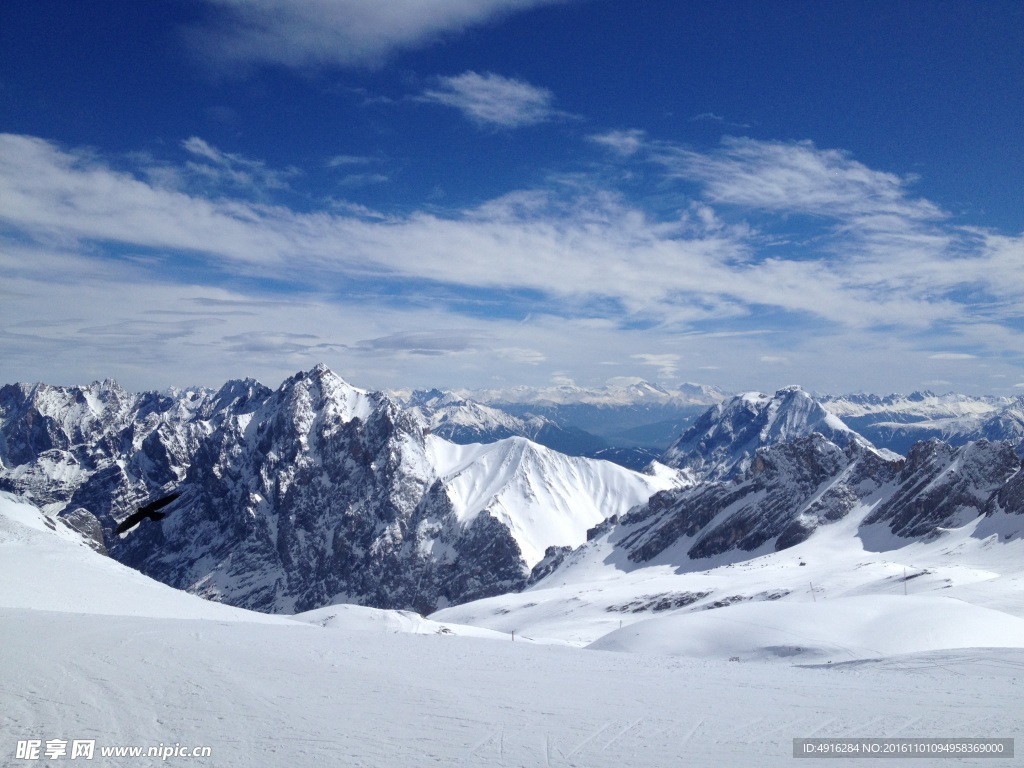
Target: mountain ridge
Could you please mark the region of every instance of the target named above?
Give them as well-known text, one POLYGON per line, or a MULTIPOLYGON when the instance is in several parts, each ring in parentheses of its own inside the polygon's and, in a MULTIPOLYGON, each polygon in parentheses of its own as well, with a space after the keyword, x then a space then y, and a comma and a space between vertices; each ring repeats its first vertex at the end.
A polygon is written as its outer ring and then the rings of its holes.
POLYGON ((336 601, 362 602, 377 606, 429 610, 440 605, 522 587, 547 546, 574 546, 584 540, 586 530, 607 514, 620 512, 673 482, 666 476, 642 475, 606 462, 570 459, 514 438, 477 451, 479 458, 503 456, 502 479, 489 478, 480 467, 463 466, 458 474, 492 486, 493 494, 473 497, 473 510, 457 495, 460 479, 443 477, 450 468, 442 459, 458 449, 426 431, 420 418, 383 393, 355 388, 322 365, 290 377, 274 392, 251 380, 230 381, 218 390, 193 390, 177 395, 130 395, 111 384, 104 390, 115 405, 103 412, 92 389, 8 387, 0 404, 3 469, 0 487, 40 500, 52 513, 73 515, 81 526, 90 528, 115 558, 174 586, 238 605, 272 611, 303 610, 336 601), (147 521, 120 537, 113 532, 138 506, 173 489, 181 494, 160 522, 147 521))

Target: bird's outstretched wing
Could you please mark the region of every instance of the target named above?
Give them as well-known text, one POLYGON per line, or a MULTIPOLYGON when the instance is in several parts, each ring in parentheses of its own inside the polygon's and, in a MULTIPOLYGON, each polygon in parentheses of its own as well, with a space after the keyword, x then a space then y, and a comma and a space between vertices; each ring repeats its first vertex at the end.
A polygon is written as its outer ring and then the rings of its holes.
POLYGON ((167 514, 158 511, 171 503, 181 496, 180 492, 176 492, 152 502, 140 508, 117 526, 114 534, 118 535, 132 528, 146 518, 156 521, 160 520, 167 514))

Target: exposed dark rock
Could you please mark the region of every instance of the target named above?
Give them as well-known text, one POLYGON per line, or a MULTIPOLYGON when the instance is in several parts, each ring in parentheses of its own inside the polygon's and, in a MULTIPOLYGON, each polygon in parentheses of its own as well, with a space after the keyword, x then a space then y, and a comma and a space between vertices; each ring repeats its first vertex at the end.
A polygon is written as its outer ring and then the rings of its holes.
POLYGON ((979 516, 991 500, 1020 469, 1020 462, 1010 442, 993 443, 983 440, 956 449, 937 440, 917 443, 911 450, 897 480, 898 489, 865 520, 866 525, 887 522, 893 533, 904 538, 912 538, 930 535, 940 528, 958 527, 979 516))
POLYGON ((84 508, 79 507, 74 509, 66 509, 58 514, 59 519, 70 528, 81 534, 84 541, 93 549, 102 555, 108 555, 104 541, 103 530, 101 525, 94 515, 84 508))

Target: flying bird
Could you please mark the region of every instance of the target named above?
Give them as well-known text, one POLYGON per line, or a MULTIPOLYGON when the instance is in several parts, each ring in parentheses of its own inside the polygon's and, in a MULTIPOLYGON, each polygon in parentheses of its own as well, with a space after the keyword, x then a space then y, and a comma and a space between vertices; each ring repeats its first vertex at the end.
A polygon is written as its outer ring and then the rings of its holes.
POLYGON ((154 521, 162 520, 166 515, 166 513, 158 511, 171 503, 181 496, 181 492, 176 492, 162 498, 151 502, 145 506, 140 508, 120 523, 114 533, 118 535, 132 528, 143 520, 147 518, 154 521))

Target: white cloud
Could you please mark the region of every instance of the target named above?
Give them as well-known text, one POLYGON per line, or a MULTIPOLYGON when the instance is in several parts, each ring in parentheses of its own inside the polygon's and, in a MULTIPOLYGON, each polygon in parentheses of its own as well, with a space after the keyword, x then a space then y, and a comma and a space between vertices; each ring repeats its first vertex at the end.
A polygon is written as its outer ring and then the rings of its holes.
POLYGON ((377 65, 396 51, 422 46, 477 25, 488 23, 504 15, 563 0, 206 0, 207 4, 220 11, 210 24, 190 31, 193 42, 208 61, 222 68, 268 63, 300 68, 377 65))
POLYGON ((503 347, 495 350, 495 354, 502 359, 518 363, 533 365, 537 365, 546 361, 547 357, 544 353, 534 349, 519 347, 503 347))
POLYGON ((215 149, 201 138, 193 136, 182 142, 182 146, 191 153, 205 158, 219 164, 228 164, 228 159, 223 153, 215 149))
MULTIPOLYGON (((401 218, 321 212, 310 213, 223 197, 211 198, 164 189, 103 165, 88 155, 65 152, 40 139, 7 135, 0 138, 0 218, 39 237, 119 242, 140 248, 199 252, 221 261, 221 267, 254 276, 276 276, 284 268, 312 284, 370 274, 481 288, 534 290, 557 298, 566 311, 586 314, 593 299, 615 300, 626 314, 649 314, 652 320, 676 325, 745 314, 756 304, 816 316, 849 328, 898 323, 914 329, 956 320, 963 305, 950 293, 960 285, 980 282, 1005 299, 1020 298, 1024 288, 1011 274, 1021 240, 971 237, 969 254, 942 247, 956 232, 923 233, 938 243, 917 255, 901 238, 885 254, 885 269, 878 269, 879 258, 787 259, 782 256, 752 260, 757 238, 746 227, 725 227, 705 206, 675 222, 657 222, 611 193, 591 194, 567 202, 540 191, 509 196, 447 218, 421 211, 401 218)), ((217 166, 260 165, 221 152, 194 138, 188 148, 217 166)))
MULTIPOLYGON (((892 360, 913 386, 936 375, 936 361, 969 359, 963 353, 934 351, 968 349, 993 367, 985 373, 1011 375, 1024 355, 1022 336, 1024 238, 954 228, 923 204, 895 193, 888 180, 844 157, 807 158, 808 146, 795 145, 804 166, 835 161, 870 191, 874 183, 891 192, 884 205, 877 199, 846 206, 889 221, 867 245, 850 239, 837 198, 852 186, 825 180, 823 196, 839 225, 822 236, 822 251, 792 259, 774 245, 765 254, 760 233, 742 224, 727 224, 715 213, 721 202, 684 203, 677 220, 653 218, 608 189, 590 188, 567 200, 563 188, 513 193, 473 209, 440 214, 423 211, 397 217, 343 203, 310 213, 224 194, 190 193, 145 181, 145 173, 118 172, 92 153, 68 151, 35 137, 0 135, 0 258, 3 360, 12 367, 66 359, 89 371, 102 365, 159 369, 161 359, 179 361, 195 346, 195 370, 241 373, 246 350, 278 350, 274 370, 296 367, 328 355, 368 372, 367 385, 391 383, 430 357, 444 357, 452 376, 514 378, 513 371, 596 371, 603 360, 629 361, 599 378, 654 365, 662 378, 691 370, 714 371, 718 383, 770 388, 779 382, 755 379, 749 361, 787 361, 786 376, 812 386, 830 370, 856 370, 860 387, 871 388, 868 378, 895 375, 877 360, 892 360), (257 310, 252 278, 290 281, 287 298, 257 310), (176 265, 187 254, 196 286, 183 287, 176 265), (369 279, 388 287, 372 297, 359 287, 369 279)), ((230 155, 195 137, 185 142, 190 155, 213 168, 264 168, 260 162, 230 155)), ((811 208, 809 191, 793 205, 797 211, 811 208)), ((773 174, 761 159, 753 164, 766 179, 773 174)), ((783 170, 795 167, 783 152, 783 170)))
POLYGON ((357 187, 382 184, 390 182, 390 177, 385 174, 377 173, 365 173, 363 174, 348 174, 339 181, 340 185, 346 187, 357 187))
POLYGON ((327 167, 331 168, 346 167, 354 165, 362 165, 376 162, 375 158, 365 156, 349 155, 341 154, 329 158, 326 163, 327 167))
POLYGON ((645 135, 643 131, 637 130, 620 131, 607 132, 590 136, 589 140, 606 147, 623 156, 627 157, 635 154, 643 146, 645 135))
POLYGON ((714 202, 767 210, 830 216, 842 218, 897 215, 905 219, 924 221, 944 218, 943 212, 929 201, 907 197, 908 180, 893 174, 870 169, 839 150, 818 149, 812 142, 778 142, 728 137, 718 151, 704 153, 664 146, 658 147, 657 158, 670 172, 703 183, 706 198, 714 202))
POLYGON ((676 375, 680 358, 678 354, 668 353, 653 354, 651 353, 631 354, 631 358, 639 361, 642 365, 654 367, 658 369, 658 374, 661 381, 667 381, 673 379, 676 375))
POLYGON ((690 122, 707 122, 714 123, 732 128, 749 128, 751 125, 728 121, 722 116, 712 112, 706 112, 695 115, 690 118, 690 122))
POLYGON ((283 171, 269 169, 264 162, 247 158, 240 154, 223 152, 199 137, 193 136, 182 142, 182 148, 200 160, 187 163, 184 169, 189 173, 203 178, 216 184, 227 184, 260 192, 270 190, 288 189, 287 178, 298 175, 298 171, 294 169, 283 171))
POLYGON ((929 359, 934 360, 958 361, 977 359, 977 355, 962 353, 947 353, 937 353, 929 355, 929 359))
POLYGON ((470 71, 457 76, 441 78, 438 88, 426 90, 423 94, 423 99, 453 107, 461 111, 474 122, 511 128, 540 123, 553 119, 558 113, 553 109, 553 95, 549 90, 531 85, 522 81, 503 77, 492 73, 482 74, 470 71))

